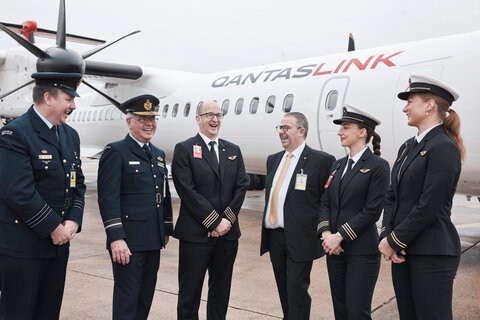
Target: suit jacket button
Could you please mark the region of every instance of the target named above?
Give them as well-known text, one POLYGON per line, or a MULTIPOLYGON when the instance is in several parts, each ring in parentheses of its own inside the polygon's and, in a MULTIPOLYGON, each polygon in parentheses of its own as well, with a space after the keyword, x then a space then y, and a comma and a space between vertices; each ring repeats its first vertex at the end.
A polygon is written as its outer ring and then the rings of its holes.
POLYGON ((16 219, 15 221, 14 219, 14 223, 17 224, 20 222, 16 219))

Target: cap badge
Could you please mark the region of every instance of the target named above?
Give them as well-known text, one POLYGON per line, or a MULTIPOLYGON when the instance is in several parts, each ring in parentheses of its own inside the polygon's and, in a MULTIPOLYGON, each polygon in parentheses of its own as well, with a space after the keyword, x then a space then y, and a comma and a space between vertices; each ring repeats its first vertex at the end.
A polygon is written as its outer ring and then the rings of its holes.
POLYGON ((152 108, 153 105, 151 101, 149 100, 151 99, 147 99, 145 103, 144 104, 144 109, 148 111, 152 108))

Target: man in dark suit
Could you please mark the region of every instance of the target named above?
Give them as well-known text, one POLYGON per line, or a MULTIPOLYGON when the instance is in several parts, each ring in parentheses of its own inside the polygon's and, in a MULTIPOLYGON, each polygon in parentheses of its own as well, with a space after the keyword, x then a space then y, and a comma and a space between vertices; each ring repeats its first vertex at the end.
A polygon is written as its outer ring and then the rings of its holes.
POLYGON ((177 144, 175 148, 172 164, 172 175, 176 190, 181 200, 180 212, 175 227, 174 236, 180 240, 178 277, 179 281, 179 292, 177 308, 178 320, 198 319, 198 311, 205 274, 208 269, 209 285, 207 308, 207 320, 225 319, 229 300, 233 267, 237 252, 240 233, 238 216, 245 196, 248 181, 240 148, 234 144, 218 138, 223 116, 218 103, 211 101, 203 104, 197 111, 196 120, 200 131, 197 135, 177 144))
POLYGON ((154 294, 160 260, 160 250, 165 247, 173 230, 171 198, 168 183, 168 177, 164 152, 149 142, 156 132, 159 100, 154 96, 146 94, 130 99, 120 106, 126 114, 126 121, 130 132, 124 139, 107 145, 103 152, 99 163, 98 178, 98 202, 107 237, 107 248, 111 256, 114 280, 113 305, 113 319, 147 319, 154 294))
POLYGON ((76 233, 80 232, 83 214, 85 187, 80 158, 80 141, 77 132, 65 123, 69 114, 76 109, 74 98, 79 96, 76 90, 83 75, 76 73, 39 72, 31 75, 35 80, 33 91, 34 105, 23 115, 1 128, 0 141, 0 319, 59 319, 63 295, 70 242, 76 233))
POLYGON ((282 145, 285 150, 269 156, 267 160, 267 172, 265 194, 266 205, 264 213, 260 254, 269 252, 285 320, 309 319, 310 315, 311 300, 308 290, 310 283, 310 273, 314 260, 324 255, 321 243, 316 233, 316 229, 321 196, 324 190, 324 186, 329 176, 329 170, 335 158, 327 153, 312 149, 306 145, 305 141, 308 131, 308 121, 302 113, 296 112, 286 113, 277 129, 282 145))

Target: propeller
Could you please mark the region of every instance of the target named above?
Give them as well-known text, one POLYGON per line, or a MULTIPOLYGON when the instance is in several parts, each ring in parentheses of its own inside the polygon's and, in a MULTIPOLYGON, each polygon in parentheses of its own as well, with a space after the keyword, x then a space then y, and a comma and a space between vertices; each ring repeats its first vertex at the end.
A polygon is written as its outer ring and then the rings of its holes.
MULTIPOLYGON (((56 38, 56 46, 42 50, 33 43, 8 28, 4 24, 0 23, 0 28, 22 46, 37 57, 36 68, 38 72, 55 72, 78 73, 85 75, 90 75, 112 77, 126 79, 137 79, 141 77, 143 73, 141 67, 133 65, 119 64, 94 61, 86 61, 85 59, 97 53, 115 43, 127 37, 140 32, 139 30, 130 33, 110 43, 105 44, 81 54, 75 51, 66 48, 66 25, 65 0, 60 0, 56 38)), ((26 86, 34 81, 30 81, 0 96, 1 99, 26 86)), ((95 89, 93 90, 101 92, 95 89)))
POLYGON ((349 34, 348 51, 350 52, 351 51, 355 51, 355 44, 354 39, 352 33, 349 33, 349 34))

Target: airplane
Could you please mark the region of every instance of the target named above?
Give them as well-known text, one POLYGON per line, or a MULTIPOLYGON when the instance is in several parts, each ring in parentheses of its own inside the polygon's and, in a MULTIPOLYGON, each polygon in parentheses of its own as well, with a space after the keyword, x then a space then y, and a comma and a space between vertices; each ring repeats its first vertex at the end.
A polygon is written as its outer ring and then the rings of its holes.
POLYGON ((410 75, 419 74, 437 78, 447 83, 460 93, 460 99, 451 106, 459 113, 462 123, 462 134, 467 151, 456 193, 466 194, 468 201, 473 196, 480 200, 480 145, 475 110, 477 97, 475 75, 480 69, 480 31, 356 51, 350 36, 348 52, 272 64, 205 74, 94 61, 88 58, 132 33, 108 44, 103 41, 69 34, 69 39, 91 43, 97 46, 82 54, 66 48, 65 15, 65 2, 61 0, 57 32, 41 30, 49 35, 56 34, 57 44, 54 48, 31 41, 41 33, 34 30, 22 35, 22 29, 33 29, 13 24, 0 24, 0 28, 22 46, 0 50, 0 116, 4 122, 10 121, 26 111, 31 104, 31 73, 39 71, 59 71, 82 72, 85 92, 75 100, 78 108, 67 120, 80 134, 83 156, 98 156, 107 143, 123 138, 127 132, 124 115, 118 108, 120 103, 138 94, 151 93, 160 98, 160 112, 157 133, 151 142, 165 150, 168 160, 172 157, 175 144, 195 134, 197 129, 194 119, 197 110, 205 100, 215 100, 220 104, 224 115, 220 136, 241 146, 250 182, 249 189, 263 189, 266 170, 266 157, 282 149, 275 129, 285 112, 298 111, 306 114, 310 126, 306 143, 311 147, 329 152, 338 158, 345 156, 348 151, 341 147, 337 134, 339 127, 332 122, 341 116, 343 104, 352 104, 366 109, 381 119, 383 123, 375 129, 381 136, 382 156, 393 166, 400 145, 415 134, 414 128, 408 127, 406 118, 402 111, 405 102, 397 99, 397 93, 406 89, 410 75))

